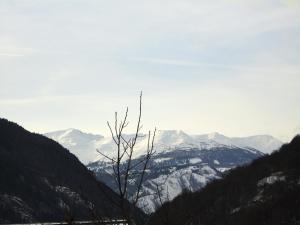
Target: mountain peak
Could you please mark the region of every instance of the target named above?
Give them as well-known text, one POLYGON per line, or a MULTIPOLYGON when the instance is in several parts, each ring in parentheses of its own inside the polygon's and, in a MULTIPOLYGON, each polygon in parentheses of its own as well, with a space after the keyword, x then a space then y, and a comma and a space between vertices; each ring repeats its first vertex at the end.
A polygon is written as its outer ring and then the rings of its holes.
MULTIPOLYGON (((220 145, 233 146, 245 148, 253 148, 265 153, 269 153, 279 148, 283 143, 270 135, 259 135, 247 137, 228 137, 218 132, 214 132, 201 135, 190 135, 181 130, 158 130, 155 139, 155 148, 156 152, 160 152, 168 150, 192 148, 197 148, 201 149, 205 148, 209 149, 220 145)), ((99 158, 99 154, 95 150, 102 148, 107 154, 111 154, 113 149, 115 148, 114 142, 112 141, 111 137, 103 138, 103 136, 89 133, 86 133, 74 128, 69 128, 69 129, 57 131, 45 134, 48 137, 58 142, 73 152, 80 160, 86 164, 99 158)), ((136 147, 135 156, 145 154, 145 146, 147 146, 147 134, 145 137, 138 140, 136 147)), ((125 138, 132 136, 134 134, 124 134, 125 138)))
POLYGON ((214 139, 216 138, 223 137, 221 138, 225 137, 225 136, 217 132, 214 132, 207 134, 208 139, 214 139))
POLYGON ((158 134, 169 135, 183 135, 181 134, 187 135, 186 133, 181 130, 160 130, 159 129, 158 134))
POLYGON ((162 145, 167 146, 173 146, 182 144, 187 143, 193 142, 192 139, 193 138, 181 130, 160 130, 157 135, 156 138, 155 142, 162 145))
POLYGON ((73 128, 69 128, 64 131, 66 132, 74 132, 83 133, 81 130, 73 128))
POLYGON ((70 129, 61 130, 47 133, 44 135, 58 142, 68 149, 78 157, 82 162, 86 164, 87 163, 94 160, 97 156, 98 155, 96 151, 97 147, 96 148, 96 143, 102 140, 104 136, 90 133, 86 133, 74 128, 68 128, 70 129))

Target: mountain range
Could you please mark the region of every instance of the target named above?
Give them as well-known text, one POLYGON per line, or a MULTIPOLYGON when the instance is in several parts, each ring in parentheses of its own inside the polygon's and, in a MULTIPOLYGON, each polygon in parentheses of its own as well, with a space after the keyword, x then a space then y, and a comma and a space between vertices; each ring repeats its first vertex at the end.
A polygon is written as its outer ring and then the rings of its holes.
MULTIPOLYGON (((265 154, 268 154, 277 149, 282 145, 281 141, 269 135, 258 135, 246 137, 228 137, 216 132, 208 134, 198 135, 190 135, 180 130, 161 130, 157 132, 155 140, 155 149, 157 153, 173 150, 179 148, 190 148, 207 149, 219 146, 246 147, 255 149, 265 154)), ((70 129, 63 130, 46 133, 44 135, 56 141, 68 149, 74 154, 85 164, 99 160, 105 160, 96 150, 97 149, 108 155, 114 154, 115 145, 111 137, 106 137, 97 134, 85 133, 77 129, 70 128, 70 129)), ((140 135, 144 137, 139 138, 136 147, 134 157, 138 157, 146 153, 147 139, 146 135, 140 135)), ((127 137, 133 136, 129 134, 125 136, 127 137)))
POLYGON ((239 225, 250 225, 257 224, 272 225, 276 224, 281 225, 296 225, 300 223, 300 136, 298 135, 288 144, 283 145, 279 150, 274 152, 270 155, 263 156, 247 165, 233 169, 226 174, 220 179, 216 179, 208 184, 201 190, 194 192, 185 192, 178 196, 172 201, 166 203, 152 215, 148 224, 153 225, 179 225, 183 224, 198 225, 228 225, 232 224, 239 225))
MULTIPOLYGON (((150 224, 258 224, 263 220, 265 225, 280 221, 278 224, 299 224, 299 218, 299 175, 299 136, 295 137, 290 144, 282 146, 280 150, 272 152, 283 144, 268 134, 241 138, 230 138, 218 133, 199 135, 189 135, 181 131, 159 131, 156 136, 155 149, 156 153, 152 156, 146 169, 145 179, 141 191, 142 196, 138 203, 139 208, 151 215, 150 224)), ((42 135, 31 133, 15 123, 0 118, 0 223, 12 223, 53 221, 93 219, 95 216, 103 218, 120 218, 120 210, 112 203, 118 199, 111 162, 100 157, 95 148, 111 156, 115 153, 115 147, 111 137, 107 138, 100 135, 85 133, 75 129, 52 132, 42 135), (56 139, 61 145, 45 136, 56 139), (86 161, 85 167, 80 161, 86 161)), ((145 153, 146 136, 141 136, 136 146, 136 152, 133 158, 133 164, 137 166, 145 153)), ((129 197, 135 194, 136 177, 131 177, 129 181, 129 197)), ((137 209, 136 218, 140 221, 147 217, 137 209)), ((131 174, 139 172, 142 168, 138 165, 131 174)), ((131 138, 130 134, 124 138, 131 138)))
MULTIPOLYGON (((170 201, 185 190, 194 191, 201 189, 208 183, 215 179, 221 178, 223 173, 237 166, 248 164, 253 160, 271 152, 279 148, 283 143, 277 139, 268 135, 261 135, 246 137, 236 137, 230 138, 218 133, 214 133, 201 135, 189 135, 182 131, 170 130, 158 131, 155 140, 155 149, 156 153, 150 160, 142 190, 142 197, 138 203, 139 207, 149 214, 154 212, 163 202, 170 201), (158 199, 158 190, 160 197, 158 199)), ((111 188, 116 191, 118 190, 114 182, 112 165, 95 150, 97 149, 109 156, 113 156, 116 147, 111 137, 106 138, 101 135, 88 134, 75 129, 67 129, 67 130, 52 132, 45 135, 59 142, 72 152, 93 171, 98 179, 106 184, 111 188)), ((136 145, 135 153, 133 157, 135 161, 139 162, 145 153, 145 148, 147 144, 147 136, 141 135, 136 145)), ((132 179, 129 186, 130 194, 134 194, 134 185, 136 180, 132 179)), ((133 137, 129 134, 124 136, 127 138, 133 137)), ((136 168, 137 171, 142 168, 136 168)))

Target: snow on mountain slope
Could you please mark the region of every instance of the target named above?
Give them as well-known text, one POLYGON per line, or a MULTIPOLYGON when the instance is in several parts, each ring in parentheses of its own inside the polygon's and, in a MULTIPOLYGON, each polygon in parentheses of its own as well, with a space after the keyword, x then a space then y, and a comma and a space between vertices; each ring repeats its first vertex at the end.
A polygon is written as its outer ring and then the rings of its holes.
POLYGON ((98 153, 95 151, 98 146, 99 141, 103 139, 103 137, 104 136, 87 133, 85 133, 79 130, 70 128, 72 129, 70 129, 57 131, 44 134, 46 136, 56 141, 68 149, 75 155, 79 158, 79 160, 85 164, 89 162, 94 161, 96 157, 97 159, 98 153))
POLYGON ((238 146, 242 146, 251 147, 259 150, 264 153, 269 154, 275 150, 279 149, 279 148, 283 143, 277 139, 269 135, 254 135, 256 136, 244 137, 236 138, 232 138, 233 142, 238 146))
MULTIPOLYGON (((157 132, 155 140, 155 149, 156 153, 171 151, 177 149, 189 149, 193 148, 204 149, 210 149, 216 147, 228 146, 246 148, 253 148, 265 153, 269 153, 279 148, 282 144, 282 142, 271 136, 265 135, 261 135, 246 137, 236 137, 230 138, 218 133, 214 133, 201 135, 189 135, 182 131, 172 130, 161 130, 157 132)), ((95 161, 104 160, 104 157, 99 154, 96 150, 97 149, 110 156, 114 155, 116 146, 111 137, 104 137, 100 135, 85 133, 75 129, 69 129, 47 133, 44 135, 58 142, 68 149, 80 159, 84 164, 95 161)), ((147 137, 145 134, 143 137, 139 138, 135 147, 134 157, 136 158, 146 153, 147 137)), ((125 135, 126 139, 128 139, 134 135, 125 135)))
MULTIPOLYGON (((250 138, 230 138, 220 134, 216 133, 201 135, 189 135, 182 131, 172 130, 161 130, 156 133, 154 149, 156 153, 160 153, 174 150, 179 149, 183 150, 195 148, 200 149, 211 149, 211 148, 228 146, 235 147, 245 148, 250 151, 253 148, 265 153, 271 152, 271 149, 275 150, 279 148, 282 144, 280 141, 270 136, 270 139, 259 139, 260 135, 256 136, 256 138, 248 137, 250 138)), ((115 152, 116 147, 111 137, 100 140, 97 144, 97 147, 104 153, 109 156, 112 157, 115 152)), ((133 157, 136 158, 146 153, 146 148, 148 140, 146 134, 137 140, 133 157)), ((94 161, 105 160, 105 158, 99 154, 98 154, 94 161)), ((124 135, 125 138, 128 139, 134 135, 124 135)))
MULTIPOLYGON (((190 148, 198 146, 197 141, 187 134, 182 131, 170 130, 166 130, 162 131, 157 131, 155 138, 155 145, 154 147, 157 154, 164 151, 169 151, 173 149, 179 148, 190 148)), ((116 146, 111 137, 104 139, 98 143, 101 151, 107 155, 112 156, 112 153, 115 153, 116 146)), ((135 158, 145 154, 148 140, 148 136, 141 134, 141 136, 138 140, 136 144, 134 153, 133 157, 135 158)), ((134 136, 129 134, 130 135, 124 135, 124 138, 128 140, 134 136)), ((96 160, 100 160, 104 158, 100 154, 96 160)))
POLYGON ((220 178, 217 171, 208 166, 196 167, 198 166, 188 166, 188 167, 176 170, 167 175, 160 175, 156 178, 152 179, 148 179, 143 186, 143 196, 138 203, 138 207, 142 209, 147 213, 153 213, 159 207, 161 203, 160 201, 164 202, 173 200, 177 196, 185 190, 192 191, 198 190, 206 185, 211 180, 220 178), (161 198, 160 200, 157 194, 157 187, 161 198))
MULTIPOLYGON (((152 213, 161 205, 161 201, 163 202, 171 200, 181 193, 183 190, 194 191, 198 190, 205 186, 209 181, 220 178, 222 173, 237 166, 246 164, 263 155, 264 154, 253 149, 250 151, 244 148, 232 147, 226 146, 228 147, 217 147, 209 149, 199 149, 195 148, 191 149, 176 149, 172 151, 161 152, 155 155, 150 159, 149 166, 146 172, 145 181, 142 187, 141 194, 142 198, 138 201, 138 206, 147 213, 152 213), (159 194, 161 198, 159 198, 157 189, 159 189, 159 194)), ((119 189, 114 182, 114 177, 111 164, 103 161, 97 161, 86 166, 94 172, 99 180, 105 183, 114 190, 119 189)), ((134 194, 137 177, 133 177, 130 181, 129 190, 131 196, 135 196, 134 194)), ((142 158, 135 158, 133 164, 140 162, 142 158)), ((135 168, 136 171, 132 171, 133 174, 138 174, 141 168, 135 168)))
MULTIPOLYGON (((248 163, 266 153, 279 148, 282 143, 271 136, 262 135, 240 138, 230 138, 218 133, 214 133, 201 135, 189 135, 182 131, 170 130, 162 130, 157 132, 155 139, 155 149, 156 153, 151 160, 151 166, 147 172, 142 190, 143 196, 137 204, 147 213, 153 213, 160 205, 160 200, 157 196, 157 187, 159 187, 161 194, 161 200, 164 202, 172 199, 185 190, 195 191, 205 186, 207 182, 220 177, 222 173, 234 167, 248 163)), ((112 175, 113 171, 109 162, 95 150, 98 149, 103 153, 111 157, 115 156, 116 152, 116 146, 111 137, 104 137, 100 135, 87 134, 75 129, 66 130, 48 133, 45 135, 57 141, 77 156, 90 170, 94 171, 98 179, 104 182, 113 189, 117 191, 112 175)), ((148 139, 144 134, 136 143, 133 159, 139 161, 141 156, 145 154, 148 139)), ((123 137, 128 140, 134 136, 130 134, 123 137)), ((134 186, 133 184, 130 191, 134 194, 134 186)), ((135 179, 131 179, 131 184, 135 183, 135 179)))
POLYGON ((229 146, 247 147, 256 149, 266 154, 268 154, 275 150, 279 149, 283 143, 279 140, 269 135, 258 135, 246 137, 234 137, 230 138, 216 132, 214 133, 207 134, 201 135, 195 135, 194 137, 199 140, 206 142, 209 140, 214 141, 220 144, 223 144, 229 146))
POLYGON ((231 138, 225 136, 216 132, 207 134, 200 135, 196 135, 193 137, 197 139, 197 140, 206 142, 210 140, 210 141, 214 141, 221 144, 228 145, 234 145, 231 139, 231 138))

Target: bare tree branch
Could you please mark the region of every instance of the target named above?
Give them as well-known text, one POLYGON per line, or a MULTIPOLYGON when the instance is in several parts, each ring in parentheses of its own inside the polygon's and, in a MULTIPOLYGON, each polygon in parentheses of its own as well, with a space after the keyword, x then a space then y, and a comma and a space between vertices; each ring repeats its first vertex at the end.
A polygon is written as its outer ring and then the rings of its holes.
POLYGON ((152 137, 151 146, 150 145, 151 131, 149 131, 148 139, 147 150, 146 159, 140 176, 140 180, 137 187, 135 200, 133 202, 134 205, 136 205, 140 197, 141 196, 139 196, 144 179, 144 177, 147 167, 149 161, 152 155, 152 154, 154 147, 154 143, 156 132, 156 127, 155 129, 152 137))
POLYGON ((117 162, 112 158, 103 153, 97 149, 96 150, 97 152, 109 160, 113 163, 117 162))
POLYGON ((131 208, 126 205, 128 201, 132 202, 134 207, 136 207, 138 201, 141 196, 141 190, 145 175, 150 159, 154 153, 154 143, 156 132, 156 127, 152 135, 151 131, 148 132, 148 136, 146 153, 139 162, 134 162, 133 158, 135 154, 135 147, 139 138, 144 138, 145 135, 140 134, 142 127, 141 123, 142 113, 142 91, 139 97, 139 112, 136 126, 134 136, 126 138, 124 134, 124 129, 129 125, 128 116, 128 107, 126 107, 126 111, 123 119, 119 120, 117 111, 115 114, 113 128, 108 121, 107 124, 111 134, 111 136, 116 146, 116 152, 114 157, 109 156, 105 154, 99 150, 96 151, 112 163, 112 167, 114 174, 114 178, 119 194, 120 201, 119 202, 119 206, 122 212, 125 219, 130 222, 133 216, 133 212, 131 208), (128 189, 129 185, 135 187, 134 194, 129 193, 128 189), (136 171, 135 168, 142 165, 141 170, 136 171), (135 185, 132 185, 133 180, 135 185))
POLYGON ((107 120, 107 124, 110 130, 112 138, 115 143, 116 145, 117 143, 117 141, 116 140, 113 132, 109 122, 107 120))

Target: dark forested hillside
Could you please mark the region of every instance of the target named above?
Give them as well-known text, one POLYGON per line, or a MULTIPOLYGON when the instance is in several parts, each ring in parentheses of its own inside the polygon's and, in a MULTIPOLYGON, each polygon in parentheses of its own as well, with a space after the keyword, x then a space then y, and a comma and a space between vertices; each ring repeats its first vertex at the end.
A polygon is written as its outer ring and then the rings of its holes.
POLYGON ((74 219, 93 219, 93 211, 102 216, 115 217, 119 214, 111 200, 117 198, 116 194, 103 184, 97 181, 94 177, 79 160, 66 149, 54 141, 47 138, 41 135, 31 133, 14 123, 8 121, 4 119, 0 119, 0 223, 9 223, 41 221, 52 221, 63 220, 67 217, 74 217, 74 219))
POLYGON ((300 136, 298 135, 290 143, 283 146, 277 151, 270 155, 258 159, 249 165, 234 169, 230 172, 222 179, 213 181, 200 191, 193 193, 185 193, 179 196, 169 203, 164 204, 150 219, 150 224, 155 225, 180 225, 184 224, 199 225, 253 225, 300 224, 300 136))

